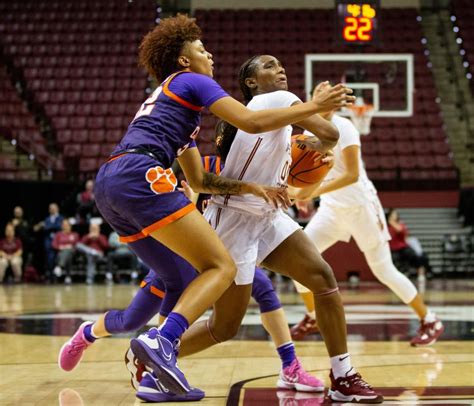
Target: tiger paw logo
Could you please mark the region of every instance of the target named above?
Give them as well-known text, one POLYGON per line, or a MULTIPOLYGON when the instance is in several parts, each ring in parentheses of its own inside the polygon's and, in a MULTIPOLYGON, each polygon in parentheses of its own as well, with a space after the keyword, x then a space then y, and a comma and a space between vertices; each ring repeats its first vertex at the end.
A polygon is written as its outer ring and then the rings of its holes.
POLYGON ((166 193, 174 191, 178 183, 176 177, 173 172, 171 168, 166 169, 166 170, 158 166, 156 166, 147 170, 145 177, 150 184, 150 188, 153 192, 157 194, 166 193))

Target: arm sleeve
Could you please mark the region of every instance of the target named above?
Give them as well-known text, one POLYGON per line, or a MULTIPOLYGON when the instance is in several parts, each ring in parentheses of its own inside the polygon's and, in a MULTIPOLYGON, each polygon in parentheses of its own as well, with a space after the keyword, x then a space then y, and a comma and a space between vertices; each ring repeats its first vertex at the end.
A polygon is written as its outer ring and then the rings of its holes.
POLYGON ((186 85, 189 95, 188 97, 184 96, 185 99, 189 99, 191 103, 208 108, 216 101, 224 97, 229 96, 216 81, 206 75, 198 74, 184 74, 182 78, 186 80, 186 85))
POLYGON ((266 108, 268 109, 289 107, 296 102, 301 102, 301 100, 294 94, 288 91, 281 90, 266 94, 266 108))

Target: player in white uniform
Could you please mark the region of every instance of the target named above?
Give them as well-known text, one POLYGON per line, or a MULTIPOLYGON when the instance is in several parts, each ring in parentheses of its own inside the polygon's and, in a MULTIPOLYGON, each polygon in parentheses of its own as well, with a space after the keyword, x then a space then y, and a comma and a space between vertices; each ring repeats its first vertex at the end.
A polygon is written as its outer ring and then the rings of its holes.
MULTIPOLYGON (((194 324, 183 337, 180 354, 187 355, 232 338, 238 330, 248 304, 256 264, 260 263, 268 269, 287 275, 312 288, 318 311, 318 316, 328 352, 331 358, 331 386, 330 395, 332 399, 346 402, 357 401, 380 403, 384 398, 372 389, 352 367, 347 347, 344 310, 333 272, 317 251, 315 246, 295 221, 283 212, 257 200, 248 194, 236 199, 232 196, 214 196, 204 214, 206 218, 215 229, 237 265, 237 275, 232 286, 223 294, 214 307, 214 312, 208 321, 194 324)), ((291 164, 291 126, 253 135, 236 129, 227 123, 218 127, 224 130, 217 143, 219 152, 230 146, 228 153, 224 152, 225 166, 222 176, 255 182, 262 181, 270 185, 286 185, 288 172, 291 164)), ((267 55, 250 58, 240 69, 240 86, 248 103, 247 107, 253 111, 290 106, 301 102, 298 97, 288 91, 285 71, 277 58, 267 55)), ((306 140, 307 145, 323 152, 334 146, 338 138, 338 131, 331 123, 317 115, 296 124, 319 135, 319 141, 306 140)), ((320 96, 319 89, 316 89, 316 98, 320 96)), ((325 82, 320 88, 330 85, 325 82)))
MULTIPOLYGON (((362 162, 360 137, 359 133, 351 121, 334 113, 322 114, 338 128, 340 136, 338 144, 334 149, 334 165, 321 184, 314 189, 308 188, 298 196, 306 199, 320 196, 320 207, 303 231, 314 241, 319 252, 323 252, 338 241, 348 242, 352 236, 363 253, 371 270, 378 280, 387 286, 405 303, 412 307, 420 319, 421 326, 417 335, 411 341, 412 346, 428 345, 433 344, 442 333, 444 329, 443 325, 427 307, 411 281, 394 266, 388 242, 390 238, 383 209, 374 186, 368 178, 362 162)), ((309 290, 300 284, 295 283, 298 291, 307 304, 308 312, 302 322, 292 328, 292 335, 294 339, 302 338, 315 321, 311 294, 309 290)))

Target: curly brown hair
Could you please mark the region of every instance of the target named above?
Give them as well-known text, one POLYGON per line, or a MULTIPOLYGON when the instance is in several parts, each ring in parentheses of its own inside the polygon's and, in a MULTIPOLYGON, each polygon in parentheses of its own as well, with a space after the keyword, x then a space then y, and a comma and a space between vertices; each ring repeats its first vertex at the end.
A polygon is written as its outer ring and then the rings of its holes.
POLYGON ((194 18, 189 18, 187 15, 179 14, 177 16, 163 19, 158 26, 157 26, 144 37, 139 48, 139 64, 147 69, 149 74, 155 78, 159 83, 171 74, 183 68, 178 63, 178 59, 185 43, 192 42, 201 38, 202 33, 200 28, 196 23, 194 18))

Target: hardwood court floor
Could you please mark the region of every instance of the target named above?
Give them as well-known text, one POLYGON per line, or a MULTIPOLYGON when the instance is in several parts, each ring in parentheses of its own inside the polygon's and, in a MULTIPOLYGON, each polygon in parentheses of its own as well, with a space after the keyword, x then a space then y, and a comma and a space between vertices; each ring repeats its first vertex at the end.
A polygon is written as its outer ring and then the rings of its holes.
MULTIPOLYGON (((87 351, 80 366, 72 372, 62 372, 57 365, 57 355, 61 346, 83 320, 94 319, 106 309, 126 307, 137 288, 129 285, 63 286, 18 285, 0 287, 0 405, 127 405, 140 404, 129 384, 129 376, 124 366, 123 355, 128 346, 129 336, 99 340, 87 351)), ((443 339, 430 348, 411 348, 406 341, 417 329, 417 324, 410 311, 385 289, 377 285, 363 289, 343 291, 347 314, 350 348, 354 364, 367 380, 385 394, 387 404, 474 404, 474 298, 472 294, 474 284, 464 280, 445 283, 432 283, 425 294, 427 300, 442 318, 447 328, 443 339)), ((199 403, 205 405, 317 405, 326 403, 323 397, 276 390, 275 385, 280 366, 274 347, 258 322, 258 309, 252 305, 236 340, 225 343, 180 361, 180 366, 186 373, 190 382, 206 391, 207 397, 199 403)), ((312 336, 309 340, 297 343, 297 352, 304 366, 328 383, 329 363, 320 336, 312 336)), ((293 293, 281 294, 291 324, 299 320, 304 310, 293 293)))

